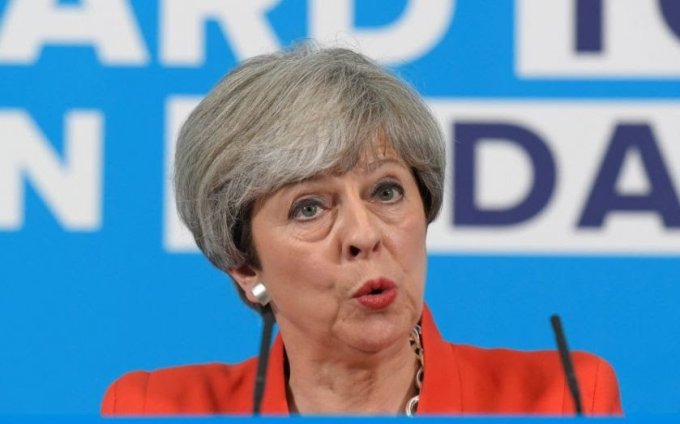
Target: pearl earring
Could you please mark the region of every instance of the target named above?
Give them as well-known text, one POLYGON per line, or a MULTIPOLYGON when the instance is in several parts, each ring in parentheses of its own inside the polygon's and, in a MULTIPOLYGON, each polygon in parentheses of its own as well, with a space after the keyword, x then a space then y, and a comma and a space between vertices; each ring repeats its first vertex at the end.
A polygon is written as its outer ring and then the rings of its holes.
POLYGON ((261 282, 257 282, 250 290, 253 296, 257 299, 258 303, 262 306, 266 306, 271 300, 268 292, 266 286, 261 282))

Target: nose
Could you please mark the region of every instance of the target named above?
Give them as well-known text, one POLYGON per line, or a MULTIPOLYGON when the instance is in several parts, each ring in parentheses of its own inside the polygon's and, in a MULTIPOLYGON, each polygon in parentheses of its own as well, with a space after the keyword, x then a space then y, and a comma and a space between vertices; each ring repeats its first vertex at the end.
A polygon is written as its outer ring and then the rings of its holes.
POLYGON ((341 223, 341 239, 342 253, 345 258, 349 260, 364 259, 369 257, 379 251, 382 241, 382 235, 379 223, 379 219, 369 210, 367 205, 359 198, 348 199, 342 206, 341 211, 342 216, 341 223))

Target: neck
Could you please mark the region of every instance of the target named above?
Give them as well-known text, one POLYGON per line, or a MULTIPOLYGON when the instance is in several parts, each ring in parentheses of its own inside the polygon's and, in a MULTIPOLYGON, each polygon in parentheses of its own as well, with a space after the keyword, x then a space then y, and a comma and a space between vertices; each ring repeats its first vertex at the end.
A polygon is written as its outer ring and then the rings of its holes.
MULTIPOLYGON (((419 365, 415 354, 406 337, 402 342, 381 352, 371 353, 349 350, 326 352, 312 351, 308 345, 303 349, 295 349, 287 350, 289 367, 288 390, 289 405, 291 412, 306 414, 335 414, 339 413, 378 414, 390 414, 401 413, 409 399, 416 394, 414 378, 419 365)), ((290 343, 286 346, 302 346, 295 343, 290 343)))

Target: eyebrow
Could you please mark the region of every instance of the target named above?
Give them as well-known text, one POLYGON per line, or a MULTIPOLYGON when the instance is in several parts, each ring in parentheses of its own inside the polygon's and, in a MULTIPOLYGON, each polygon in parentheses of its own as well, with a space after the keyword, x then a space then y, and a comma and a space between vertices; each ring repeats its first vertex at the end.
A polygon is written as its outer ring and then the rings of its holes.
MULTIPOLYGON (((373 160, 365 164, 359 165, 357 168, 364 174, 369 174, 386 165, 392 164, 403 167, 404 169, 408 169, 408 167, 401 159, 389 157, 387 158, 381 158, 373 160)), ((301 190, 304 191, 305 189, 300 188, 300 185, 322 185, 323 183, 319 180, 326 177, 331 177, 334 175, 325 175, 317 175, 304 180, 288 184, 278 190, 286 195, 295 195, 295 191, 301 190)))
POLYGON ((361 166, 365 173, 370 173, 383 166, 387 164, 394 164, 408 168, 403 161, 396 158, 380 158, 382 159, 377 159, 367 163, 367 164, 361 166))

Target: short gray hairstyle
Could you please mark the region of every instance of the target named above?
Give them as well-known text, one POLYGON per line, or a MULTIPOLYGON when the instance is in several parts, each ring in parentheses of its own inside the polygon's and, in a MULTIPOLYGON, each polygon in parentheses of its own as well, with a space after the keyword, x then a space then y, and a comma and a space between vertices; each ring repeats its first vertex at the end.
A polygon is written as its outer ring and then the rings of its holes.
POLYGON ((413 171, 419 187, 428 223, 436 217, 441 206, 445 165, 445 149, 440 129, 427 106, 410 87, 361 54, 342 48, 322 49, 310 44, 302 44, 290 50, 255 57, 240 64, 221 80, 192 112, 180 131, 176 149, 174 181, 179 215, 192 233, 198 246, 213 264, 224 271, 244 265, 260 266, 250 238, 250 216, 254 203, 286 185, 324 174, 346 172, 355 166, 363 153, 375 148, 376 140, 385 140, 413 171))

